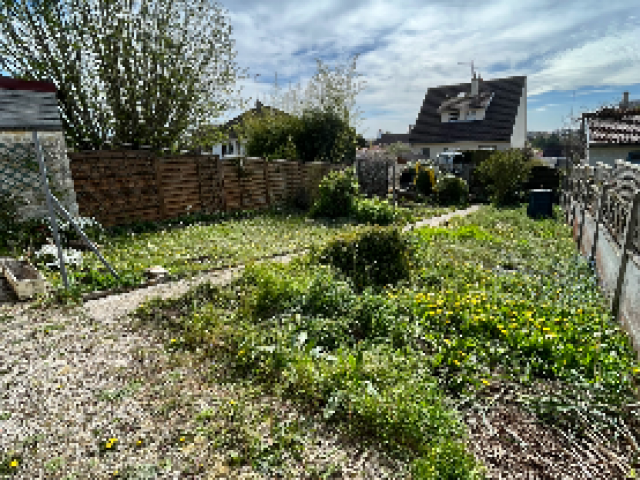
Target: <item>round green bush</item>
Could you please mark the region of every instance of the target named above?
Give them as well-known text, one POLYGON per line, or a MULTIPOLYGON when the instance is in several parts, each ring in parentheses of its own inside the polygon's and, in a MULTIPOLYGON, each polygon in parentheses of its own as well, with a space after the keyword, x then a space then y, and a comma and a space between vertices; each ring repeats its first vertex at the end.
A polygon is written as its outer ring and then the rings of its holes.
POLYGON ((400 280, 408 277, 410 273, 410 248, 408 243, 396 227, 388 227, 375 226, 362 228, 357 231, 337 236, 324 247, 320 251, 319 259, 321 263, 328 263, 339 270, 353 281, 358 292, 362 292, 367 286, 382 286, 395 283, 400 280))
POLYGON ((425 168, 420 168, 416 177, 415 182, 417 192, 418 192, 424 195, 431 195, 435 187, 435 176, 432 169, 425 168))
POLYGON ((356 220, 360 223, 364 223, 383 226, 390 225, 395 220, 395 213, 392 205, 387 201, 383 201, 376 198, 371 199, 361 198, 356 199, 353 213, 356 220))
POLYGON ((466 204, 468 201, 468 194, 469 192, 467 184, 465 180, 450 174, 448 174, 440 178, 436 186, 436 194, 438 203, 443 204, 466 204))
POLYGON ((346 169, 341 171, 333 171, 324 177, 319 186, 318 196, 309 213, 312 218, 317 218, 321 217, 330 218, 347 217, 351 215, 354 206, 354 202, 359 190, 357 180, 352 169, 346 169))

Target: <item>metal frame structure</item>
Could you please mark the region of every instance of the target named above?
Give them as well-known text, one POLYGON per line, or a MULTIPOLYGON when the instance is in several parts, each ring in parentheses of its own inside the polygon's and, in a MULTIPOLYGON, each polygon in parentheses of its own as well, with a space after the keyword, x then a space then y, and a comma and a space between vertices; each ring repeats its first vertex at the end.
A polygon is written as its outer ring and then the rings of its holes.
POLYGON ((82 230, 74 221, 72 217, 60 203, 50 190, 46 167, 42 150, 38 138, 37 131, 33 130, 32 135, 40 170, 41 182, 47 205, 49 216, 49 220, 57 249, 61 275, 66 289, 68 290, 69 284, 58 227, 56 212, 55 208, 75 229, 81 237, 112 274, 115 278, 120 279, 115 271, 99 252, 97 248, 88 238, 82 230))

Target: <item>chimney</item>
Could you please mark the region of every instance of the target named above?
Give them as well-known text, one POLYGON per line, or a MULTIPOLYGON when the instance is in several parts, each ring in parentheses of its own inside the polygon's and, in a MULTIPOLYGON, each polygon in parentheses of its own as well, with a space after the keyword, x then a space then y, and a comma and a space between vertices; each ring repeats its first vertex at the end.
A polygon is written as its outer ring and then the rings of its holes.
POLYGON ((471 96, 477 96, 479 92, 479 80, 476 76, 475 71, 471 83, 471 96))
POLYGON ((627 107, 629 104, 629 92, 625 91, 623 94, 622 106, 627 107))

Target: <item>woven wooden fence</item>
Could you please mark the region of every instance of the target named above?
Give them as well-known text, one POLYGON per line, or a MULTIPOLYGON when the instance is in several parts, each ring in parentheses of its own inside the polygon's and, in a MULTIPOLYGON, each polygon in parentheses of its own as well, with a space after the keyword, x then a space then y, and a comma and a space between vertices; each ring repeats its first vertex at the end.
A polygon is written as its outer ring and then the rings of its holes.
POLYGON ((231 211, 260 209, 285 202, 301 195, 311 202, 316 198, 320 181, 330 171, 344 169, 348 166, 317 162, 304 164, 300 162, 282 160, 266 161, 262 158, 240 157, 229 159, 221 159, 216 155, 184 155, 158 156, 143 150, 127 151, 102 151, 68 152, 70 164, 80 215, 94 218, 107 227, 142 220, 152 221, 178 217, 187 213, 231 211))

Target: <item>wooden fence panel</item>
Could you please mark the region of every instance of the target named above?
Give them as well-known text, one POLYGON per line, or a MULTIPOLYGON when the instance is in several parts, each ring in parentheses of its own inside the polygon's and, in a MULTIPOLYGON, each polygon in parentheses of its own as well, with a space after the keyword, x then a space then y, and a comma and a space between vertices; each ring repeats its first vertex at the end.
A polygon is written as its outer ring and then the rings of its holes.
POLYGON ((345 168, 346 165, 313 164, 305 165, 295 161, 276 160, 268 162, 260 158, 220 159, 216 156, 173 155, 169 156, 155 156, 149 151, 89 151, 68 153, 81 215, 94 217, 105 226, 115 225, 137 220, 157 220, 175 217, 190 212, 202 211, 209 212, 264 208, 272 204, 282 203, 304 193, 308 200, 316 197, 321 179, 330 171, 345 168))
POLYGON ((106 226, 117 224, 123 217, 144 220, 159 214, 160 204, 158 199, 153 160, 146 152, 106 151, 68 153, 79 208, 79 215, 93 217, 106 226))

